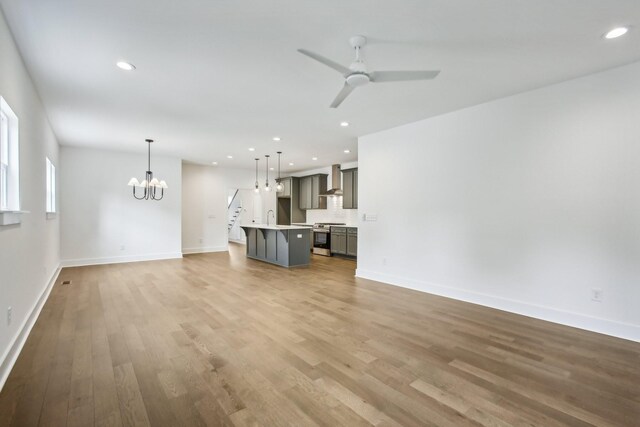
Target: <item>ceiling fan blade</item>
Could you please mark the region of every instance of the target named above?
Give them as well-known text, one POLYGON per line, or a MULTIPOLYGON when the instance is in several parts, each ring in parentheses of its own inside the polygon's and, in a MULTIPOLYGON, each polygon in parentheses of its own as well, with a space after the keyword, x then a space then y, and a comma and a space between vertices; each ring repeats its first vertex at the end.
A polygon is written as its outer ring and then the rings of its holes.
POLYGON ((392 82, 401 81, 424 80, 434 79, 441 72, 438 70, 434 70, 432 71, 378 71, 369 73, 370 81, 375 82, 392 82))
POLYGON ((344 75, 350 72, 349 68, 322 56, 313 52, 303 49, 298 49, 298 53, 299 52, 335 70, 339 72, 344 75))
POLYGON ((330 106, 332 108, 337 108, 344 100, 355 88, 356 87, 351 86, 346 83, 345 83, 342 89, 338 94, 330 106))

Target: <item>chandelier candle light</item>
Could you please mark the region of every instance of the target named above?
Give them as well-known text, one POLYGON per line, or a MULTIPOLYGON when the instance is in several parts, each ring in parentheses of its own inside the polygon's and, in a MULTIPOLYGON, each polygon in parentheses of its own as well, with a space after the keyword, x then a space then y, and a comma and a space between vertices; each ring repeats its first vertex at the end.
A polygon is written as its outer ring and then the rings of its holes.
POLYGON ((269 185, 269 168, 268 163, 270 155, 265 155, 266 161, 266 177, 265 188, 264 188, 267 192, 271 191, 271 187, 269 185))
POLYGON ((148 169, 146 172, 145 178, 141 183, 134 177, 129 181, 128 185, 133 187, 133 196, 138 200, 154 200, 158 201, 162 199, 164 195, 164 189, 169 188, 164 180, 158 180, 157 178, 153 178, 153 172, 151 171, 150 160, 150 146, 154 141, 151 139, 146 139, 148 146, 148 169), (144 188, 142 196, 138 197, 136 193, 136 187, 140 187, 144 188), (160 194, 156 193, 158 188, 160 188, 160 194))
POLYGON ((278 179, 275 181, 277 182, 276 187, 276 191, 278 192, 282 192, 284 188, 284 186, 281 181, 280 166, 281 154, 283 153, 280 151, 277 152, 278 156, 278 179))

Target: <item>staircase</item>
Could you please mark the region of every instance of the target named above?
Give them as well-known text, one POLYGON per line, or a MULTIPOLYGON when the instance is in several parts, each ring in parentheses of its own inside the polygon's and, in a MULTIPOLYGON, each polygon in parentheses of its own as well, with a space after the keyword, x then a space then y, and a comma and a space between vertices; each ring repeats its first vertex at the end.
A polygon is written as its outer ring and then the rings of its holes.
POLYGON ((238 194, 238 190, 236 190, 233 197, 229 203, 228 208, 228 231, 230 232, 233 227, 240 217, 242 213, 242 206, 240 206, 239 200, 235 200, 238 194))

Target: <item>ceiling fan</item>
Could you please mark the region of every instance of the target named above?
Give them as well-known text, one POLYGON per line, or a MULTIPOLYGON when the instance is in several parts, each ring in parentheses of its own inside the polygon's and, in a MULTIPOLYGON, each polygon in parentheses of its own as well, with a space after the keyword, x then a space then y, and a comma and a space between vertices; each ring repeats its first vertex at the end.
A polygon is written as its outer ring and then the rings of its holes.
POLYGON ((366 65, 360 56, 360 49, 366 45, 366 39, 364 36, 355 36, 350 38, 350 43, 355 51, 355 60, 348 68, 338 63, 313 52, 303 49, 298 49, 299 52, 341 73, 345 77, 345 82, 343 87, 330 106, 332 108, 337 108, 352 91, 357 87, 362 86, 370 82, 376 83, 383 82, 390 82, 434 79, 440 72, 439 70, 423 71, 376 71, 368 72, 366 65))

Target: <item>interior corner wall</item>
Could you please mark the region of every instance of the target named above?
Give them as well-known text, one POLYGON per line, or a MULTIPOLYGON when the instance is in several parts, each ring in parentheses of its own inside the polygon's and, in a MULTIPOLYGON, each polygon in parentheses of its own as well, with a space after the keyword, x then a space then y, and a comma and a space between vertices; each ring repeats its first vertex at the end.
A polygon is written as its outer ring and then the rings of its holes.
POLYGON ((46 199, 45 157, 49 158, 55 165, 59 167, 59 147, 36 89, 22 60, 3 15, 0 10, 0 93, 19 118, 20 195, 21 209, 30 212, 23 215, 21 224, 0 227, 0 389, 3 384, 46 295, 57 274, 59 265, 59 240, 60 236, 59 217, 47 219, 45 211, 46 199), (12 319, 9 325, 7 311, 10 306, 12 310, 12 319))
POLYGON ((224 251, 228 250, 227 227, 227 188, 226 181, 221 175, 218 170, 212 167, 184 163, 182 179, 183 184, 182 205, 182 249, 183 253, 213 252, 224 251))
POLYGON ((61 256, 63 266, 71 266, 149 260, 176 258, 181 257, 181 215, 182 163, 180 158, 156 156, 152 153, 151 162, 154 177, 165 180, 169 187, 160 201, 133 199, 132 188, 126 185, 132 176, 143 180, 147 162, 146 154, 135 154, 104 150, 70 147, 66 146, 61 149, 61 166, 59 170, 62 192, 60 197, 62 206, 61 225, 61 256))
POLYGON ((359 139, 359 212, 377 215, 377 220, 360 222, 357 276, 407 287, 629 339, 640 341, 640 108, 640 62, 380 132, 359 139), (594 290, 602 290, 602 301, 592 300, 594 290))
MULTIPOLYGON (((225 251, 228 249, 228 190, 233 189, 253 189, 255 181, 254 170, 222 168, 210 166, 183 163, 182 232, 182 251, 186 254, 191 253, 225 251)), ((250 218, 244 216, 243 221, 250 222, 254 220, 258 222, 266 221, 266 216, 269 210, 276 210, 276 196, 274 191, 266 192, 262 189, 261 194, 262 203, 256 206, 256 210, 250 218)))

